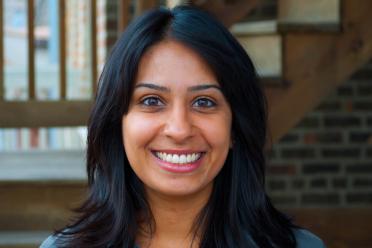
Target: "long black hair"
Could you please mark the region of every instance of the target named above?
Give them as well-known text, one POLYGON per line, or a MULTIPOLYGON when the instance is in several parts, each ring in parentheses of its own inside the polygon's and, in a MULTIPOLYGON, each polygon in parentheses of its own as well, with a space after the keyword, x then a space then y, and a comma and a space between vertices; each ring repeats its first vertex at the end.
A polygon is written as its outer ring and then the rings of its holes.
POLYGON ((265 99, 252 62, 243 48, 224 26, 209 14, 190 6, 180 6, 171 10, 162 8, 149 11, 132 22, 115 45, 100 77, 97 95, 89 121, 88 130, 87 164, 89 191, 88 198, 78 210, 78 216, 71 225, 58 232, 58 244, 62 247, 119 247, 134 248, 135 238, 139 229, 138 214, 151 225, 152 215, 147 201, 145 197, 143 184, 130 167, 124 149, 122 139, 123 135, 121 127, 122 117, 127 113, 140 60, 144 53, 153 45, 167 39, 179 42, 192 49, 203 58, 213 71, 231 108, 233 116, 232 127, 233 147, 229 152, 223 168, 214 180, 214 186, 209 200, 194 222, 201 234, 200 247, 256 247, 297 247, 293 230, 294 226, 289 219, 274 208, 265 192, 265 167, 264 146, 266 139, 267 113, 265 99))

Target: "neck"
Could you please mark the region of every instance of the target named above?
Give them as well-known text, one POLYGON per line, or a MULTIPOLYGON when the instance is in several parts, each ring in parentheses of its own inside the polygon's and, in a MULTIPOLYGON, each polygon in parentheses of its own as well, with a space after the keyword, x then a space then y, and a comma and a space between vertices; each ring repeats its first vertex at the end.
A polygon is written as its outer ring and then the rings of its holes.
POLYGON ((197 247, 199 243, 199 235, 194 231, 198 231, 194 224, 199 214, 208 201, 212 189, 212 185, 206 188, 202 194, 200 192, 197 194, 185 196, 168 196, 160 194, 149 189, 146 191, 148 200, 155 222, 155 231, 151 237, 143 233, 140 234, 139 241, 141 247, 169 247, 173 247, 185 247, 189 248, 194 246, 197 247))

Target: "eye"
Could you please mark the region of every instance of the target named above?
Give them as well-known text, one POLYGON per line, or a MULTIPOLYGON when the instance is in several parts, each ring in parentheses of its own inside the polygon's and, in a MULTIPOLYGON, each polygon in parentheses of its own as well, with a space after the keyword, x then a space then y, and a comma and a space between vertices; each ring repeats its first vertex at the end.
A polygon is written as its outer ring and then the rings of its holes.
POLYGON ((215 105, 217 104, 213 101, 207 98, 198 98, 198 99, 194 101, 193 105, 196 107, 201 108, 209 108, 217 106, 215 105))
POLYGON ((153 96, 149 97, 147 97, 143 99, 142 99, 140 103, 143 105, 148 106, 160 106, 164 105, 162 101, 157 97, 153 96))

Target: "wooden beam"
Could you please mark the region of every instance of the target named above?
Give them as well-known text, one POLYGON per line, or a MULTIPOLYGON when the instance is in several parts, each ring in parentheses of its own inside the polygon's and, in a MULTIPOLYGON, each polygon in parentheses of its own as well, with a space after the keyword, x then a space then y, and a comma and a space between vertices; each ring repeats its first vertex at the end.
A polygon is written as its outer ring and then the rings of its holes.
POLYGON ((371 207, 345 208, 338 207, 334 208, 325 207, 327 208, 295 208, 283 210, 293 218, 295 223, 310 230, 319 236, 325 243, 326 247, 331 247, 346 248, 350 247, 357 248, 363 248, 370 247, 372 243, 372 238, 371 234, 372 226, 372 211, 371 207), (344 230, 346 226, 347 231, 344 230))
POLYGON ((28 38, 28 97, 30 100, 34 100, 36 96, 35 85, 35 61, 34 32, 34 0, 28 0, 27 3, 27 16, 28 24, 27 22, 28 38))
POLYGON ((246 16, 254 9, 258 6, 261 0, 249 0, 251 1, 243 0, 235 0, 234 3, 227 3, 222 0, 204 0, 206 1, 191 0, 190 2, 195 5, 213 14, 227 27, 229 27, 236 23, 246 16))
POLYGON ((124 31, 128 24, 130 19, 130 8, 129 10, 130 5, 130 1, 128 0, 122 0, 120 1, 119 2, 119 15, 118 32, 120 33, 124 31))
POLYGON ((136 3, 135 15, 137 16, 143 13, 143 12, 155 7, 158 5, 158 1, 156 0, 137 0, 136 3))
POLYGON ((186 0, 167 0, 166 3, 166 5, 170 8, 172 8, 178 5, 183 4, 187 2, 186 0))
MULTIPOLYGON (((255 66, 257 71, 261 78, 265 77, 268 78, 282 78, 282 45, 281 36, 276 33, 271 33, 273 34, 242 36, 238 37, 238 40, 245 49, 251 58, 255 66)), ((282 84, 278 81, 278 86, 282 84)))
POLYGON ((279 28, 281 32, 340 32, 340 15, 341 9, 340 4, 340 0, 314 0, 310 1, 306 0, 282 0, 278 1, 279 17, 279 28))
POLYGON ((88 117, 91 109, 92 103, 91 101, 38 101, 16 102, 11 101, 7 102, 0 102, 0 128, 35 127, 45 127, 68 126, 83 126, 87 124, 88 117))
POLYGON ((3 39, 4 41, 3 22, 3 8, 4 10, 3 0, 0 0, 0 101, 4 100, 5 96, 4 79, 4 65, 5 67, 4 58, 4 44, 3 39))
POLYGON ((342 34, 336 34, 313 33, 309 34, 303 33, 286 34, 283 39, 284 47, 284 76, 291 84, 284 94, 278 99, 269 99, 269 124, 273 140, 277 140, 287 132, 292 127, 298 123, 305 114, 317 106, 323 99, 352 75, 357 70, 362 66, 369 61, 372 56, 372 28, 371 30, 372 17, 371 13, 372 7, 372 1, 354 0, 343 0, 342 34))
POLYGON ((340 23, 340 0, 314 0, 310 1, 306 0, 282 0, 278 1, 279 17, 279 21, 287 23, 308 24, 331 23, 340 23))
POLYGON ((94 97, 97 90, 97 27, 96 23, 97 11, 96 0, 91 0, 90 11, 90 19, 91 17, 90 25, 91 33, 90 31, 91 37, 91 74, 92 86, 91 84, 92 92, 92 97, 94 97))
MULTIPOLYGON (((0 230, 51 230, 55 228, 61 228, 66 225, 66 221, 72 217, 71 209, 76 208, 85 197, 87 190, 86 182, 67 180, 56 182, 52 181, 26 182, 19 181, 9 182, 0 182, 0 194, 2 199, 0 202, 0 230)), ((7 245, 1 247, 30 247, 22 245, 19 246, 7 245)), ((29 164, 29 170, 34 169, 33 164, 29 164)), ((41 171, 41 175, 45 173, 45 171, 41 171)), ((37 247, 36 245, 31 247, 37 247)))
POLYGON ((65 12, 66 4, 65 6, 66 1, 64 0, 59 0, 59 18, 58 16, 59 24, 59 71, 60 75, 59 79, 60 95, 60 99, 66 99, 67 86, 66 85, 66 40, 67 42, 66 35, 66 17, 65 12))

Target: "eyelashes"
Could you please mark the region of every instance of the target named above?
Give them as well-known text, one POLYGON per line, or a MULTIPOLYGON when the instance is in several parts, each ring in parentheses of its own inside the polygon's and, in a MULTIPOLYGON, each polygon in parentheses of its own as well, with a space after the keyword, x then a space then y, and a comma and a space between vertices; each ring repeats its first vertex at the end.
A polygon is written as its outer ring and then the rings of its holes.
POLYGON ((208 98, 204 97, 199 97, 201 98, 197 98, 193 103, 193 104, 195 107, 204 108, 211 108, 216 106, 216 103, 212 100, 208 98))
MULTIPOLYGON (((208 97, 199 97, 194 100, 193 99, 192 105, 193 107, 201 109, 206 109, 216 107, 217 105, 216 101, 213 100, 208 97)), ((158 107, 163 107, 166 105, 162 99, 160 97, 156 96, 147 96, 149 97, 142 98, 139 103, 140 103, 141 106, 148 107, 153 107, 151 108, 158 107)))
POLYGON ((163 106, 164 104, 159 97, 152 96, 148 96, 150 97, 147 97, 141 100, 140 103, 141 104, 144 106, 163 106))

